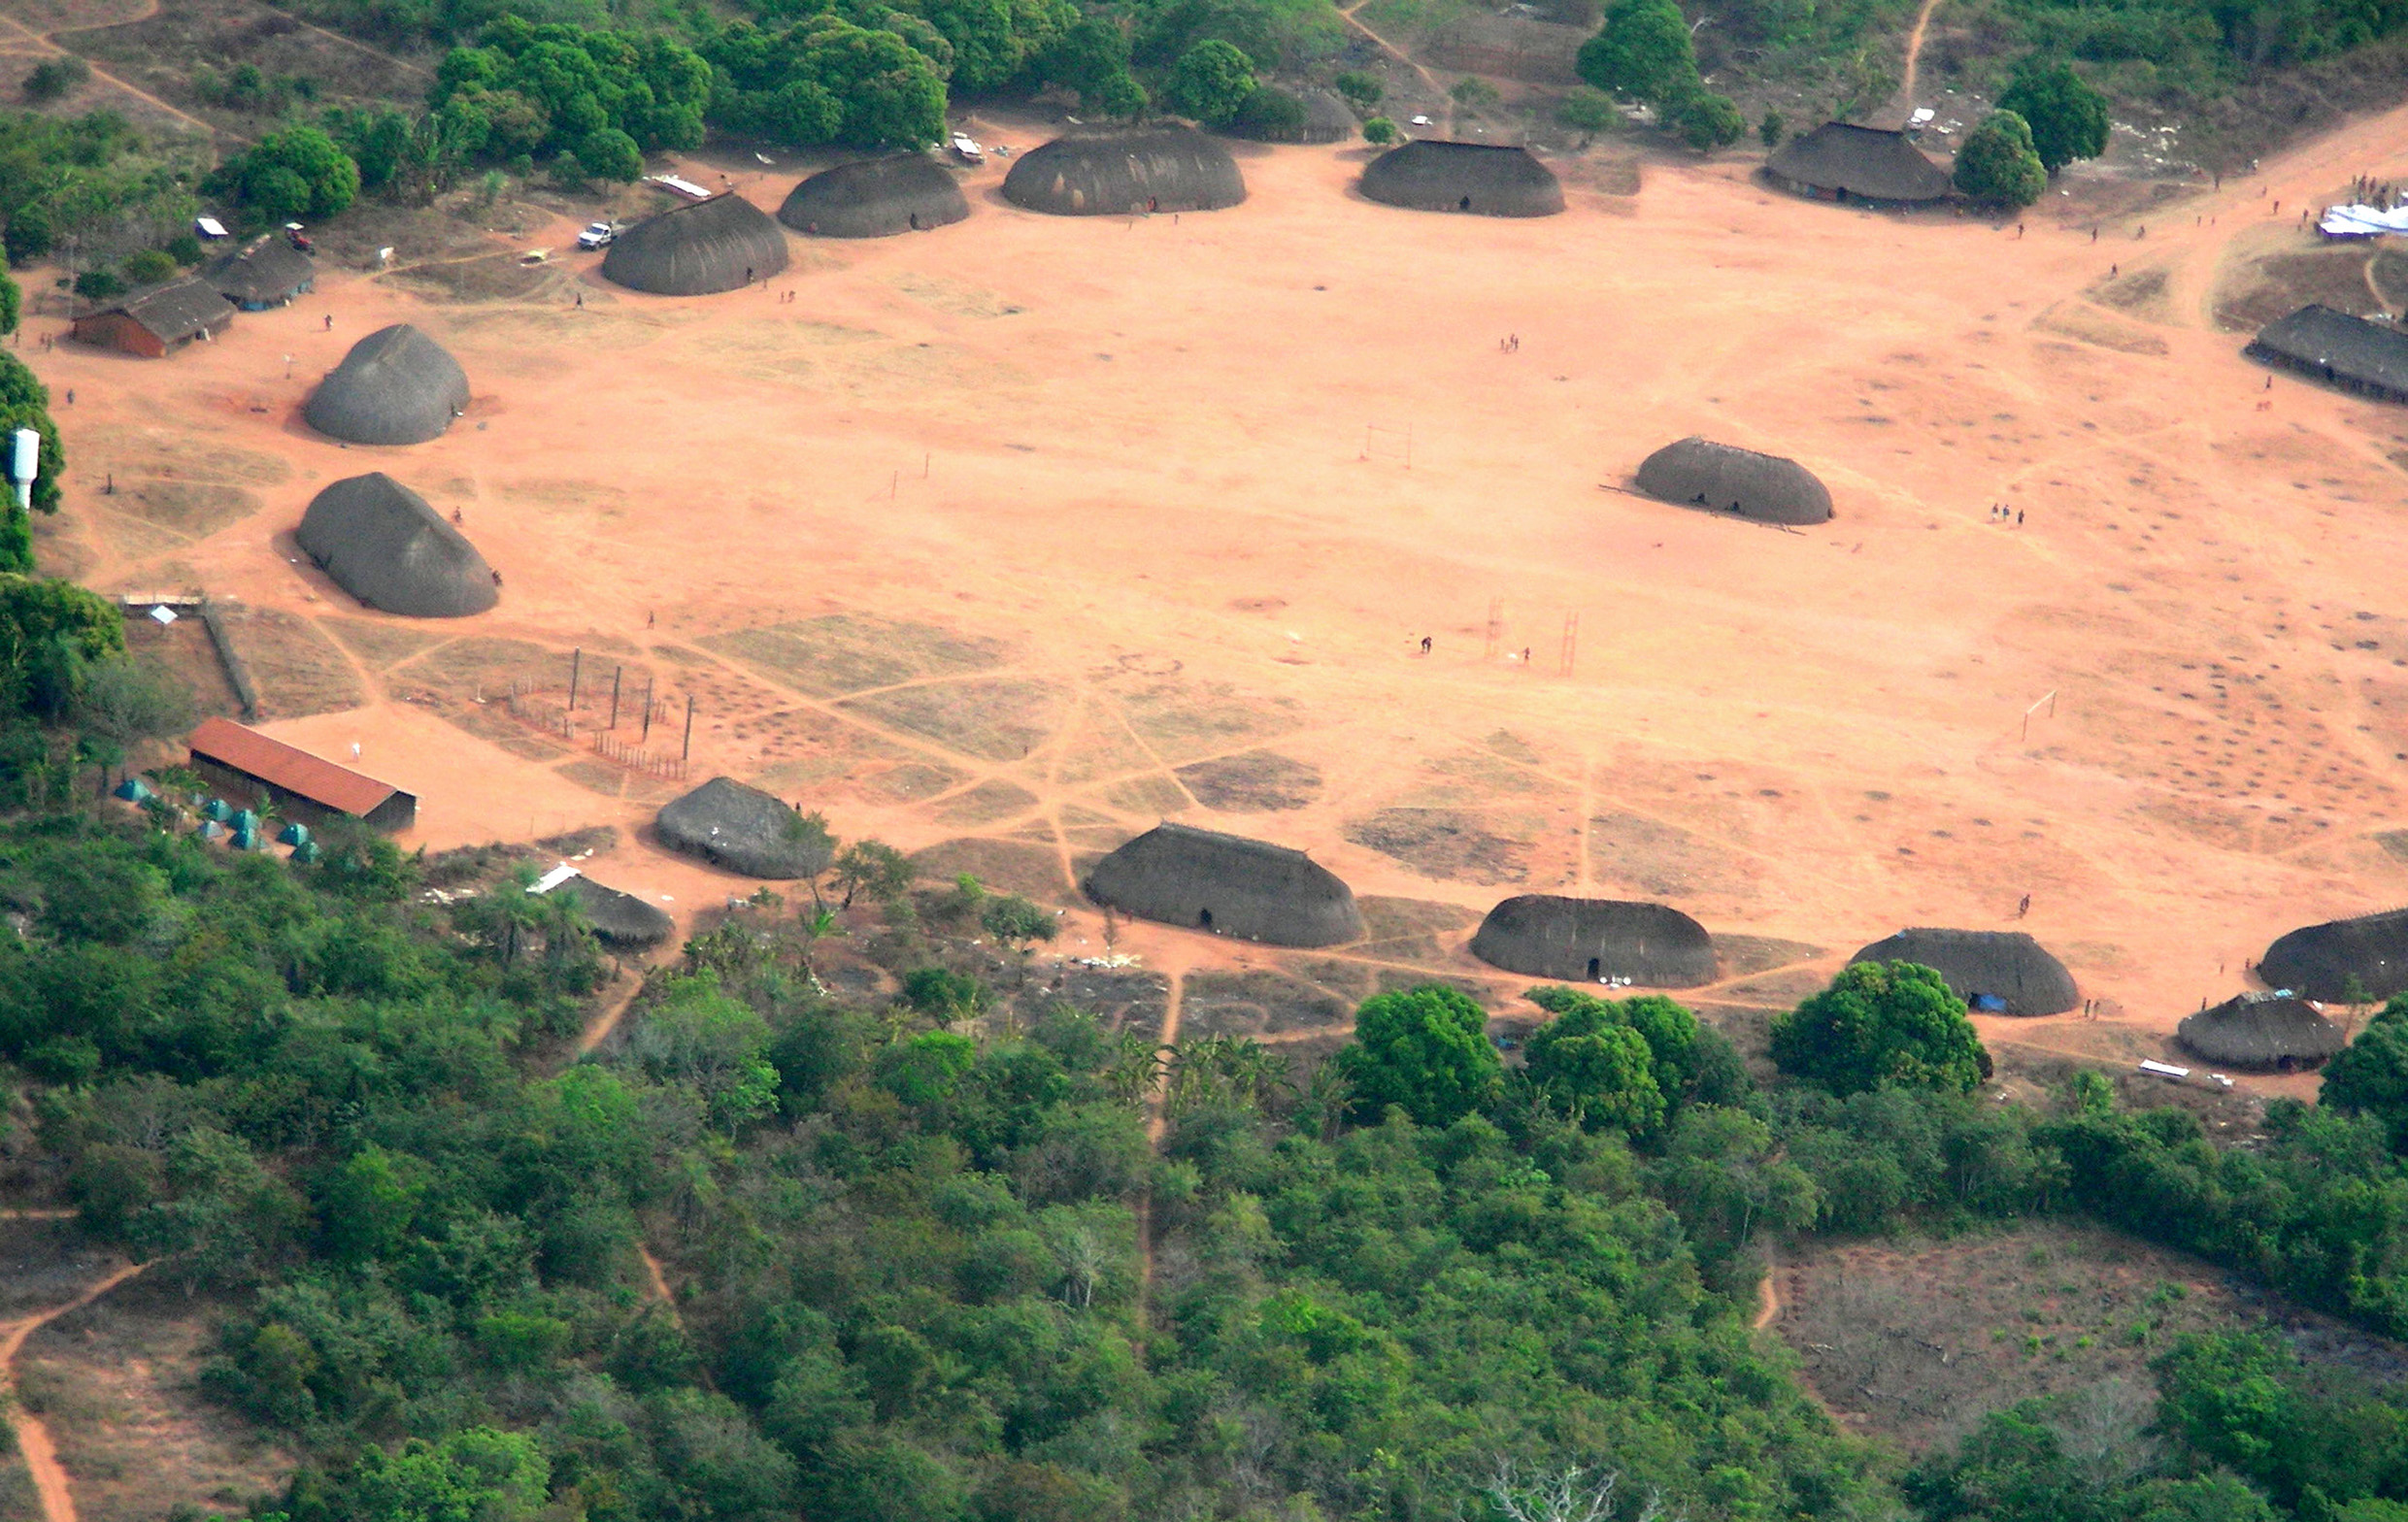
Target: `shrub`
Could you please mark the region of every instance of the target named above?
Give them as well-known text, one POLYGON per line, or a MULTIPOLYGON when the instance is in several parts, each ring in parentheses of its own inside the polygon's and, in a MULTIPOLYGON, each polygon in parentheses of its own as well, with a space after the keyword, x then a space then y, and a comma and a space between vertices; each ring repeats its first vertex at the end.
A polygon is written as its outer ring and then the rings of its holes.
POLYGON ((141 286, 154 284, 174 278, 178 273, 178 265, 170 255, 158 249, 145 249, 128 256, 119 266, 123 278, 130 286, 141 286))
POLYGON ((1968 135, 1958 152, 1954 173, 1955 186, 1974 200, 1992 207, 2016 209, 2029 205, 2047 189, 2047 172, 2033 148, 2029 126, 2014 112, 2002 110, 1994 112, 1968 135))
POLYGON ((1362 135, 1366 141, 1374 145, 1386 145, 1396 141, 1400 135, 1393 120, 1384 116, 1374 116, 1363 122, 1362 135))
POLYGON ((88 64, 79 56, 64 54, 36 65, 26 76, 22 87, 25 99, 37 103, 55 101, 74 91, 88 80, 90 73, 88 64))
POLYGON ((106 301, 122 294, 126 287, 123 281, 115 273, 107 270, 90 270, 77 276, 73 284, 74 293, 91 301, 106 301))
POLYGON ((1619 113, 1609 95, 1592 87, 1584 86, 1567 95, 1556 107, 1556 119, 1566 127, 1589 135, 1610 130, 1619 119, 1619 113))
POLYGON ((1384 96, 1384 84, 1378 77, 1363 71, 1346 71, 1338 74, 1333 81, 1333 89, 1360 115, 1368 112, 1379 104, 1384 96))

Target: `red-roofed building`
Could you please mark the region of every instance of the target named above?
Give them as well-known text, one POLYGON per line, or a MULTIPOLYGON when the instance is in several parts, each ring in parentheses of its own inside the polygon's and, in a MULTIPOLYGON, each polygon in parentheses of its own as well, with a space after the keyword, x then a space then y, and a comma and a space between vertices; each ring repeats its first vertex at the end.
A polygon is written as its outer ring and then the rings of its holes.
POLYGON ((416 796, 218 716, 203 721, 188 740, 192 769, 222 787, 254 792, 278 804, 287 817, 318 822, 329 816, 354 817, 382 830, 403 830, 415 823, 416 796))

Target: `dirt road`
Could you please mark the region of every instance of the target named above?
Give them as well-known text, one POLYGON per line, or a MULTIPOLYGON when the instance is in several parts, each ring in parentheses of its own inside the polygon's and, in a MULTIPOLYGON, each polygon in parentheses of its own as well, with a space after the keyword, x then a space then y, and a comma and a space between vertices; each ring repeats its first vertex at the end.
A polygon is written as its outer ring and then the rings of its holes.
MULTIPOLYGON (((46 1522, 75 1522, 77 1514, 68 1478, 44 1423, 18 1404, 14 1418, 17 1442, 35 1484, 46 1522)), ((16 1361, 28 1338, 45 1324, 94 1303, 114 1288, 143 1272, 145 1265, 128 1263, 111 1272, 68 1303, 0 1327, 0 1367, 14 1394, 16 1361)))

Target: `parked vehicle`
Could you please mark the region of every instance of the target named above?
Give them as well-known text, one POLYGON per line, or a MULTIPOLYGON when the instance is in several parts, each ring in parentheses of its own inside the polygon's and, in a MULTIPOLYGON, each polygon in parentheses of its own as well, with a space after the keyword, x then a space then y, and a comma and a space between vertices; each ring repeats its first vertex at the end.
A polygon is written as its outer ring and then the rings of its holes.
POLYGON ((295 249, 304 253, 314 253, 315 248, 314 241, 307 235, 303 225, 297 222, 289 222, 284 225, 284 231, 288 244, 295 249))
POLYGON ((614 243, 618 230, 615 224, 603 220, 591 223, 578 236, 577 245, 582 249, 591 250, 602 248, 614 243))
POLYGON ((983 163, 985 154, 980 145, 965 132, 955 131, 951 136, 951 149, 954 155, 966 163, 974 165, 983 163))

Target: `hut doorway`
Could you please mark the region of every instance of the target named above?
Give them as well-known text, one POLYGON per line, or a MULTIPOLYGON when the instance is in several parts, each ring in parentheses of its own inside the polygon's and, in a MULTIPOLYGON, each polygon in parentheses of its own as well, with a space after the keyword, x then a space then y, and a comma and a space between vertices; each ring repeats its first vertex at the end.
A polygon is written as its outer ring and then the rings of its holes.
POLYGON ((1591 982, 1599 981, 1601 975, 1601 958, 1591 957, 1588 962, 1588 979, 1591 982))
POLYGON ((1471 211, 1471 197, 1467 194, 1460 198, 1458 205, 1458 211, 1467 212, 1471 211))
POLYGON ((1208 932, 1212 931, 1214 927, 1214 919, 1212 911, 1208 909, 1200 910, 1199 920, 1199 928, 1208 932))

